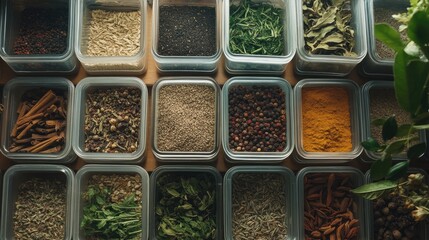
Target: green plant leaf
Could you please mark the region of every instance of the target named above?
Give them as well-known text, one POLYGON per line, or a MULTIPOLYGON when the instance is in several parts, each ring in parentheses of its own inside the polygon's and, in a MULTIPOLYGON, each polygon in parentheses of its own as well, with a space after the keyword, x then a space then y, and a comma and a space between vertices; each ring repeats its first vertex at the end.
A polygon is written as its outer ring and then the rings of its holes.
POLYGON ((396 116, 392 116, 388 118, 383 125, 382 132, 382 136, 384 141, 386 141, 392 139, 396 134, 398 127, 395 117, 396 116))
POLYGON ((424 130, 429 129, 429 124, 424 124, 426 125, 414 125, 413 128, 417 130, 424 130))
POLYGON ((406 139, 401 139, 390 143, 391 144, 388 144, 385 150, 386 153, 391 155, 400 153, 405 149, 405 145, 407 141, 406 139))
POLYGON ((389 155, 384 154, 382 157, 382 159, 376 161, 371 165, 370 172, 371 180, 373 181, 377 181, 383 179, 387 174, 392 164, 391 156, 389 155))
POLYGON ((401 41, 400 33, 391 26, 387 24, 383 23, 379 23, 381 24, 376 24, 374 28, 375 34, 376 39, 381 41, 389 47, 396 51, 397 52, 401 51, 405 48, 405 44, 401 41))
POLYGON ((412 160, 420 158, 425 152, 426 150, 426 143, 422 142, 424 143, 419 143, 412 146, 408 149, 407 154, 408 159, 412 160))
POLYGON ((409 165, 409 161, 404 161, 396 164, 391 167, 390 168, 386 177, 386 179, 391 180, 397 180, 406 175, 408 170, 409 165))
POLYGON ((429 112, 425 112, 420 114, 416 116, 415 116, 413 120, 416 125, 420 125, 429 124, 429 112))
POLYGON ((363 185, 355 189, 351 190, 351 192, 369 200, 373 200, 378 198, 383 195, 386 191, 394 189, 397 185, 397 183, 393 181, 387 180, 382 180, 384 181, 380 181, 363 185))
POLYGON ((417 44, 428 59, 429 59, 429 14, 424 11, 418 11, 413 14, 408 24, 408 34, 409 38, 417 44))
POLYGON ((415 114, 419 114, 421 113, 416 111, 419 110, 425 112, 420 106, 423 101, 427 101, 426 88, 425 84, 428 79, 429 73, 429 64, 420 60, 411 60, 407 66, 407 80, 409 87, 410 92, 410 97, 409 95, 411 111, 410 113, 415 114))
POLYGON ((375 119, 371 121, 371 124, 375 126, 381 126, 385 123, 386 119, 382 118, 378 118, 380 119, 375 119))
POLYGON ((364 148, 368 151, 376 151, 380 149, 380 145, 379 144, 376 140, 370 137, 367 140, 361 143, 364 148))
POLYGON ((399 138, 407 136, 409 136, 407 135, 416 131, 412 128, 412 125, 408 124, 404 124, 399 126, 397 132, 395 136, 399 138))

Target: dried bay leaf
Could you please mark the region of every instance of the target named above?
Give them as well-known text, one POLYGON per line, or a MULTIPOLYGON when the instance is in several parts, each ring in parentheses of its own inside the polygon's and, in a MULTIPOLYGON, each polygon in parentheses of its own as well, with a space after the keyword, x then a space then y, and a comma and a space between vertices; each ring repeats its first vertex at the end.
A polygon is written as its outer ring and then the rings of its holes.
POLYGON ((336 17, 336 13, 338 10, 338 8, 334 7, 330 7, 324 12, 314 25, 310 27, 309 31, 318 30, 325 26, 330 25, 332 25, 334 22, 336 17))

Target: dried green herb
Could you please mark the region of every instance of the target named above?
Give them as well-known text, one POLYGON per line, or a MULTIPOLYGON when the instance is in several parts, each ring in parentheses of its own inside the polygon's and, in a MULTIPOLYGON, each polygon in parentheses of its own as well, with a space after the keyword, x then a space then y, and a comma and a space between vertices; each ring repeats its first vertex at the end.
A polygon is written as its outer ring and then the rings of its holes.
POLYGON ((356 53, 353 52, 355 43, 354 38, 354 30, 350 24, 352 16, 350 0, 304 0, 303 6, 304 22, 304 30, 305 48, 312 54, 334 55, 347 56, 356 56, 356 53))
POLYGON ((164 174, 158 178, 156 185, 158 189, 158 193, 159 199, 157 200, 156 213, 157 239, 215 239, 216 233, 215 182, 211 177, 205 174, 199 174, 190 176, 186 175, 170 174, 164 174))
POLYGON ((253 3, 249 0, 242 0, 239 5, 232 5, 230 8, 230 48, 232 53, 241 54, 274 55, 282 55, 284 51, 284 40, 283 33, 284 29, 283 22, 283 10, 268 4, 253 3))

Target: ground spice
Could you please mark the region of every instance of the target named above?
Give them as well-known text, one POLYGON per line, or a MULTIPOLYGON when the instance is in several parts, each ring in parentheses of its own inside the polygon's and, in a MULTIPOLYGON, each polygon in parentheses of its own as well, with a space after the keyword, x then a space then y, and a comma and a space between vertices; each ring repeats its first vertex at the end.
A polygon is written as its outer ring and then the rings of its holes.
POLYGON ((216 13, 215 8, 211 7, 181 6, 161 6, 159 9, 159 27, 158 46, 157 50, 158 54, 168 56, 213 56, 216 52, 216 13))
POLYGON ((215 91, 213 87, 205 85, 188 84, 180 85, 175 84, 173 85, 166 85, 159 89, 159 93, 157 107, 157 121, 158 121, 156 142, 157 146, 160 151, 179 151, 202 152, 207 152, 213 150, 215 145, 215 126, 216 122, 215 91))
POLYGON ((13 218, 14 239, 30 240, 39 239, 64 239, 65 235, 66 207, 66 195, 67 191, 65 182, 58 179, 52 179, 32 178, 19 185, 15 205, 15 210, 13 218))
POLYGON ((304 150, 310 152, 348 152, 352 150, 351 126, 350 109, 349 103, 350 99, 346 89, 338 87, 324 87, 320 88, 304 88, 302 91, 302 124, 304 150))
POLYGON ((14 43, 13 44, 13 54, 20 55, 43 54, 61 54, 65 52, 67 48, 68 38, 68 8, 50 9, 30 7, 23 10, 21 14, 22 18, 20 22, 18 33, 14 43))
POLYGON ((287 239, 287 226, 286 219, 288 218, 286 202, 286 192, 284 191, 285 181, 280 174, 270 173, 241 173, 234 176, 232 182, 232 224, 233 238, 238 240, 257 239, 287 239))
POLYGON ((230 89, 228 98, 229 130, 229 146, 231 150, 236 151, 261 152, 280 152, 284 150, 286 146, 286 117, 285 94, 280 87, 252 86, 244 86, 240 85, 230 89))

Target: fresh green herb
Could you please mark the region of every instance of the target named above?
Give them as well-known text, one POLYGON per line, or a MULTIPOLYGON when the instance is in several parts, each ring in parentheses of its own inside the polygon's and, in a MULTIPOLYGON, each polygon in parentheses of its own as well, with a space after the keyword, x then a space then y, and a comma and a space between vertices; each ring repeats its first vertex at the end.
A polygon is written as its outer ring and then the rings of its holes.
POLYGON ((193 176, 172 174, 164 174, 158 178, 156 185, 158 189, 157 194, 158 198, 156 208, 156 213, 157 239, 214 239, 216 235, 216 213, 215 202, 216 198, 215 191, 215 185, 213 180, 210 176, 202 174, 193 176))
POLYGON ((141 206, 137 203, 136 203, 134 194, 131 194, 122 201, 115 203, 111 203, 111 190, 107 188, 102 188, 97 185, 89 185, 87 192, 82 196, 86 204, 83 210, 83 218, 81 222, 81 226, 86 236, 95 237, 101 239, 139 239, 142 231, 141 206))
POLYGON ((254 3, 249 0, 243 0, 237 5, 232 5, 230 8, 230 48, 232 53, 241 54, 268 55, 282 55, 284 51, 284 40, 283 33, 284 29, 283 22, 283 10, 267 4, 254 3))
POLYGON ((353 51, 354 45, 354 30, 350 25, 352 17, 351 11, 350 0, 304 0, 303 4, 304 24, 304 30, 305 48, 312 54, 334 55, 347 56, 357 56, 353 51))

